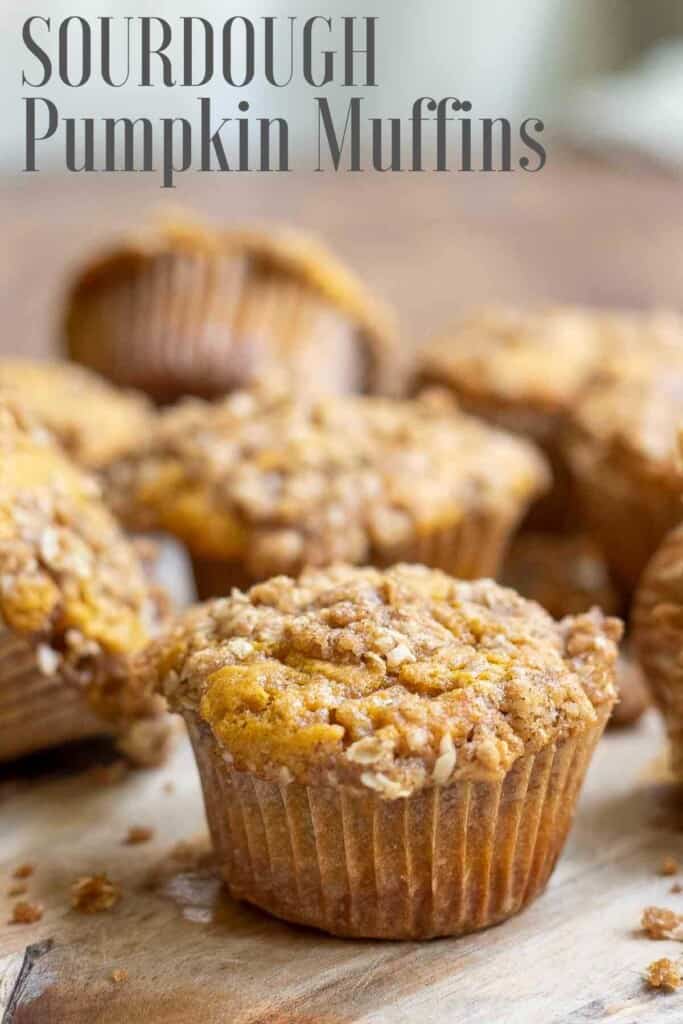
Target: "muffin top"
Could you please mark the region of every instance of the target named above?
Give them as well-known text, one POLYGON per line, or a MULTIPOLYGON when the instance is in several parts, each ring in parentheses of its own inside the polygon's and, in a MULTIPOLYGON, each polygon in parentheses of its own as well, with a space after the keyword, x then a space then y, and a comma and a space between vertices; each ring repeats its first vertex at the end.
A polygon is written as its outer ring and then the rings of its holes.
POLYGON ((195 555, 242 560, 254 578, 297 570, 304 565, 324 565, 339 560, 357 563, 371 560, 376 550, 384 551, 439 528, 456 524, 472 509, 519 512, 546 485, 547 473, 542 457, 527 443, 462 414, 448 396, 431 394, 416 402, 360 397, 303 402, 272 391, 237 392, 217 404, 189 401, 162 414, 151 441, 136 454, 119 462, 108 475, 108 487, 124 518, 140 526, 163 527, 183 539, 195 555))
MULTIPOLYGON (((395 316, 329 249, 314 237, 281 227, 269 229, 239 228, 217 231, 180 212, 173 217, 164 217, 124 236, 118 243, 85 265, 72 287, 67 304, 65 329, 73 357, 80 358, 79 343, 73 327, 79 314, 79 303, 99 290, 135 278, 154 261, 178 255, 199 257, 218 267, 224 263, 244 264, 240 275, 244 281, 270 279, 300 284, 318 299, 328 303, 351 321, 367 348, 370 390, 393 393, 399 388, 405 368, 397 342, 397 326, 395 316)), ((217 269, 211 286, 220 288, 221 276, 217 269)), ((297 342, 294 334, 289 344, 297 342)))
POLYGON ((677 448, 678 431, 683 424, 683 350, 674 349, 663 359, 663 354, 654 348, 648 352, 636 353, 614 365, 590 386, 573 410, 564 442, 569 457, 577 471, 601 470, 606 462, 616 466, 627 461, 633 470, 640 470, 668 479, 677 490, 682 481, 677 448))
POLYGON ((0 401, 0 626, 36 645, 41 666, 48 675, 63 670, 85 684, 94 682, 101 668, 99 682, 106 683, 115 663, 122 663, 149 640, 155 609, 136 553, 100 499, 96 483, 73 464, 55 447, 45 432, 4 399, 0 401))
POLYGON ((605 619, 598 610, 557 623, 541 607, 490 581, 463 582, 422 566, 398 565, 386 571, 339 566, 322 571, 308 570, 297 580, 282 576, 192 609, 149 652, 151 667, 174 709, 197 714, 210 728, 228 760, 240 769, 278 780, 365 786, 392 800, 433 784, 443 785, 458 777, 498 777, 518 758, 595 722, 600 705, 611 705, 615 696, 613 677, 621 626, 617 619, 605 619))
POLYGON ((645 312, 554 308, 525 311, 501 308, 475 312, 427 344, 422 355, 420 380, 448 385, 466 402, 495 401, 506 407, 521 408, 548 413, 571 413, 576 401, 591 384, 599 394, 606 381, 634 371, 640 363, 667 363, 672 359, 680 361, 683 350, 683 316, 663 309, 645 312))
POLYGON ((137 444, 149 429, 152 413, 148 402, 137 393, 118 390, 96 374, 76 365, 63 362, 43 362, 10 357, 0 359, 0 393, 17 402, 48 428, 71 457, 85 468, 96 469, 137 444))
POLYGON ((465 400, 497 400, 507 405, 526 405, 543 412, 553 413, 565 411, 595 366, 599 333, 594 320, 585 311, 566 308, 527 311, 511 308, 493 308, 473 312, 426 344, 421 354, 420 380, 448 385, 465 400))

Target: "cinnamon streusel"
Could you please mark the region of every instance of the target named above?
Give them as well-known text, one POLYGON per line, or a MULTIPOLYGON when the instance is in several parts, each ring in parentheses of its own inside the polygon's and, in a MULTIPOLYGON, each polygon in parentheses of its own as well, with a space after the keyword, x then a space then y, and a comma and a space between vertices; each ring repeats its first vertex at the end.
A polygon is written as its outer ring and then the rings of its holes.
POLYGON ((166 529, 185 542, 192 553, 200 595, 209 596, 280 573, 294 574, 307 565, 326 565, 338 560, 385 565, 398 560, 421 561, 467 577, 495 574, 508 537, 534 497, 547 483, 544 460, 531 445, 460 413, 447 395, 427 395, 418 403, 363 397, 331 398, 309 403, 264 390, 236 393, 216 405, 189 401, 161 414, 155 436, 135 454, 111 468, 108 490, 123 516, 133 525, 166 529))
POLYGON ((161 698, 149 694, 131 671, 131 658, 149 641, 157 607, 134 551, 100 499, 96 483, 61 452, 44 431, 9 402, 0 399, 0 761, 96 732, 121 731, 159 720, 164 705, 161 698))
POLYGON ((567 308, 554 308, 526 311, 502 308, 474 312, 427 344, 422 353, 417 385, 438 384, 451 388, 467 410, 532 438, 543 445, 553 468, 553 490, 532 513, 535 526, 575 529, 581 508, 574 475, 583 472, 567 454, 564 435, 567 416, 572 415, 589 388, 599 403, 605 385, 629 365, 644 359, 666 368, 674 359, 680 367, 683 355, 683 317, 667 311, 636 312, 596 311, 567 308))
POLYGON ((65 338, 70 355, 120 384, 142 388, 159 401, 168 402, 185 395, 218 396, 275 372, 284 375, 291 389, 306 393, 393 392, 401 385, 403 362, 393 317, 342 264, 313 239, 285 231, 236 230, 219 232, 185 220, 151 227, 124 239, 117 247, 85 267, 70 291, 65 318, 65 338))
POLYGON ((400 565, 385 571, 339 566, 305 573, 297 580, 282 576, 191 610, 145 654, 149 671, 188 724, 200 770, 213 840, 231 892, 285 918, 343 935, 418 938, 471 931, 507 918, 542 891, 564 842, 585 769, 615 700, 614 673, 620 624, 596 611, 557 623, 537 605, 490 581, 464 582, 423 566, 400 565))
POLYGON ((48 429, 72 458, 87 469, 95 470, 135 446, 149 430, 153 410, 144 397, 136 393, 120 391, 96 374, 76 365, 62 362, 43 362, 14 357, 0 358, 0 394, 16 401, 48 429))

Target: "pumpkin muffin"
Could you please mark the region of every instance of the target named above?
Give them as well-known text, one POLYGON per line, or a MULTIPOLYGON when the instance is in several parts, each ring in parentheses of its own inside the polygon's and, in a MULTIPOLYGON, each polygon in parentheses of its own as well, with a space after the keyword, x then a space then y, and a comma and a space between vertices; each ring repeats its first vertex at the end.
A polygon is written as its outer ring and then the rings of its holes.
POLYGON ((502 569, 501 578, 504 585, 516 590, 525 597, 538 602, 555 618, 581 613, 596 605, 607 614, 619 614, 619 596, 610 580, 608 569, 599 549, 587 534, 578 532, 565 534, 527 530, 517 535, 512 541, 502 569))
POLYGON ((672 767, 678 777, 683 780, 683 525, 679 525, 666 537, 646 568, 634 598, 632 617, 635 648, 655 701, 664 716, 671 744, 672 767))
POLYGON ((44 432, 8 401, 0 400, 0 760, 7 760, 39 749, 96 733, 111 732, 120 735, 125 749, 139 760, 150 763, 161 757, 168 734, 162 699, 149 693, 131 670, 131 660, 149 640, 159 610, 134 551, 101 501, 95 482, 67 459, 44 432))
MULTIPOLYGON (((609 577, 607 566, 598 548, 586 534, 523 531, 513 539, 502 570, 501 579, 504 585, 516 590, 523 596, 540 604, 555 618, 579 614, 597 606, 606 614, 619 614, 621 600, 609 577)), ((624 654, 619 659, 616 677, 617 699, 609 724, 620 727, 635 724, 649 705, 649 695, 640 670, 631 657, 624 654)))
POLYGON ((159 225, 129 236, 105 254, 87 264, 70 289, 65 314, 65 343, 70 356, 122 385, 140 388, 162 403, 187 395, 216 397, 272 375, 285 379, 289 387, 310 393, 394 392, 400 385, 402 362, 393 316, 325 248, 312 239, 289 232, 261 232, 254 230, 213 231, 187 220, 159 225))
POLYGON ((63 362, 43 362, 15 357, 0 358, 0 394, 17 402, 48 429, 72 458, 87 469, 96 470, 136 445, 149 429, 153 410, 144 397, 136 393, 120 391, 96 374, 76 365, 63 362))
POLYGON ((307 571, 297 580, 279 577, 191 610, 147 652, 149 671, 187 722, 198 762, 210 828, 225 880, 233 894, 288 920, 347 936, 401 939, 463 934, 505 920, 532 900, 546 885, 567 834, 586 767, 615 700, 614 673, 620 624, 596 611, 557 623, 537 605, 490 581, 462 582, 427 567, 399 565, 384 571, 343 566, 307 571))
POLYGON ((677 447, 677 437, 683 418, 683 355, 675 350, 665 360, 654 350, 647 355, 624 360, 591 387, 573 410, 564 445, 576 482, 586 523, 607 559, 612 575, 627 599, 631 595, 646 564, 666 534, 681 520, 683 480, 677 447))
POLYGON ((599 395, 605 383, 631 363, 645 358, 665 364, 683 354, 683 317, 668 311, 626 312, 563 308, 551 308, 526 311, 504 308, 476 311, 427 343, 421 354, 416 385, 437 384, 451 388, 465 409, 535 440, 543 446, 553 468, 553 490, 533 511, 532 526, 575 530, 580 516, 580 499, 576 492, 575 467, 567 455, 564 438, 567 419, 590 387, 599 395))
POLYGON ((295 574, 307 566, 323 566, 339 561, 385 565, 401 560, 423 562, 469 578, 495 574, 508 539, 529 504, 546 484, 547 472, 541 455, 529 444, 460 413, 447 394, 427 394, 416 402, 364 397, 329 398, 310 403, 270 389, 235 393, 216 405, 193 400, 161 413, 155 434, 146 446, 110 468, 106 487, 121 516, 133 527, 164 529, 186 543, 192 557, 200 597, 220 595, 280 573, 295 574))

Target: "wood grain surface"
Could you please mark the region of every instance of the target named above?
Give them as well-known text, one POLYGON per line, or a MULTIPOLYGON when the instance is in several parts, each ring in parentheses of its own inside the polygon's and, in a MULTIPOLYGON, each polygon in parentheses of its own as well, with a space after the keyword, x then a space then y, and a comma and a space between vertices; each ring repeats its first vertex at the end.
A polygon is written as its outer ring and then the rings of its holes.
POLYGON ((683 859, 683 815, 662 769, 662 737, 654 712, 636 731, 609 733, 600 745, 589 775, 572 837, 546 893, 527 911, 495 929, 456 940, 436 940, 422 944, 344 941, 285 924, 229 899, 215 878, 208 855, 175 862, 169 854, 178 840, 191 839, 193 852, 208 851, 198 783, 189 746, 183 741, 171 763, 159 771, 131 773, 114 785, 102 785, 88 771, 65 775, 62 769, 33 780, 5 777, 1 807, 0 912, 6 922, 13 901, 5 895, 14 867, 26 861, 36 864, 28 894, 46 907, 43 920, 31 926, 3 925, 0 929, 0 1007, 6 1007, 5 1024, 112 1024, 131 1020, 154 1024, 348 1024, 352 1022, 404 1024, 573 1024, 606 1021, 634 1024, 683 1020, 683 992, 669 995, 645 990, 641 973, 652 959, 680 954, 680 943, 650 940, 638 931, 643 907, 652 904, 683 911, 683 896, 669 892, 675 879, 657 874, 665 855, 683 859), (123 886, 121 903, 109 912, 86 916, 70 909, 70 885, 79 876, 104 871, 123 886), (123 844, 129 825, 154 827, 154 839, 138 846, 123 844), (115 968, 127 971, 127 980, 116 984, 111 977, 115 968))
MULTIPOLYGON (((131 773, 107 786, 92 774, 91 763, 109 752, 97 746, 3 770, 0 780, 0 1010, 7 1024, 82 1024, 143 1021, 147 1024, 380 1024, 590 1024, 601 1021, 663 1024, 683 1021, 683 995, 648 992, 641 975, 649 961, 682 952, 681 944, 649 941, 638 930, 642 908, 651 903, 683 911, 683 899, 657 871, 666 854, 683 859, 683 806, 662 770, 662 735, 654 712, 636 730, 606 735, 591 768, 573 833, 546 894, 520 917, 480 935, 420 944, 341 941, 282 924, 225 896, 206 857, 182 863, 169 857, 175 842, 197 836, 194 850, 207 849, 198 780, 188 746, 183 742, 169 765, 156 772, 131 773), (111 912, 87 917, 69 909, 69 888, 76 877, 101 871, 122 883, 123 899, 111 912), (45 905, 44 917, 32 926, 7 925, 13 901, 6 894, 14 868, 25 860, 35 864, 28 897, 45 905), (155 828, 153 840, 135 847, 122 843, 129 826, 138 824, 155 828), (128 971, 127 981, 113 982, 115 969, 128 971)), ((195 176, 169 196, 144 178, 18 176, 0 184, 0 314, 0 351, 42 354, 54 351, 62 292, 70 273, 88 251, 168 198, 221 221, 275 219, 318 231, 398 308, 406 342, 418 341, 459 310, 474 303, 496 301, 680 306, 683 287, 681 183, 654 171, 613 169, 566 157, 555 159, 541 175, 419 176, 195 176)))

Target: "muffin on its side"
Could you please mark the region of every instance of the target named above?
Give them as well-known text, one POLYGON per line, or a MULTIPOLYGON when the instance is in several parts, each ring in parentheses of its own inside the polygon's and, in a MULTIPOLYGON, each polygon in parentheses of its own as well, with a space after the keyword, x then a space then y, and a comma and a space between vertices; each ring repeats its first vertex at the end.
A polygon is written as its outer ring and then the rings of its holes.
POLYGON ((509 537, 531 501, 548 483, 544 460, 532 445, 460 413, 447 395, 430 394, 415 402, 363 397, 331 398, 310 403, 270 390, 238 392, 219 403, 186 402, 161 414, 155 434, 146 446, 110 468, 106 491, 122 516, 132 527, 165 529, 186 543, 192 556, 200 596, 219 595, 280 573, 295 574, 307 566, 325 566, 337 561, 384 566, 400 560, 422 562, 468 578, 495 574, 509 537))
POLYGON ((343 265, 315 240, 289 232, 261 232, 254 230, 212 231, 191 221, 152 227, 128 238, 86 266, 75 281, 68 296, 64 328, 66 348, 71 357, 104 374, 118 384, 139 388, 163 403, 188 395, 215 397, 275 374, 295 391, 309 393, 395 392, 402 384, 403 356, 397 343, 394 318, 343 265))
POLYGON ((147 652, 149 671, 187 722, 197 758, 212 836, 230 892, 284 918, 341 935, 400 939, 462 934, 502 921, 530 902, 544 888, 565 841, 586 767, 612 707, 619 622, 595 612, 556 623, 539 606, 490 581, 461 582, 423 566, 402 566, 383 571, 342 566, 304 573, 297 581, 282 576, 191 610, 147 652))
POLYGON ((161 757, 169 735, 163 700, 149 692, 132 670, 132 660, 149 640, 159 609, 134 551, 100 499, 96 483, 67 459, 45 432, 5 399, 0 400, 0 761, 88 735, 110 732, 120 735, 123 748, 141 762, 154 763, 161 757))
POLYGON ((0 357, 0 394, 18 403, 49 430, 68 454, 81 466, 94 471, 135 446, 149 431, 153 414, 151 405, 142 395, 113 388, 106 380, 82 367, 64 362, 44 362, 16 357, 0 357))
POLYGON ((666 537, 646 568, 634 597, 632 616, 635 648, 655 701, 664 716, 671 745, 672 768, 678 778, 683 779, 683 525, 679 525, 666 537))

